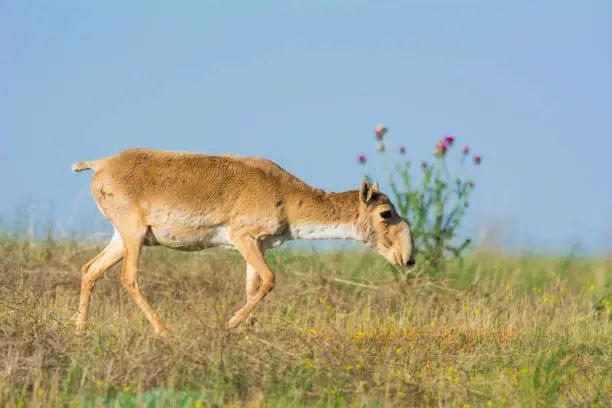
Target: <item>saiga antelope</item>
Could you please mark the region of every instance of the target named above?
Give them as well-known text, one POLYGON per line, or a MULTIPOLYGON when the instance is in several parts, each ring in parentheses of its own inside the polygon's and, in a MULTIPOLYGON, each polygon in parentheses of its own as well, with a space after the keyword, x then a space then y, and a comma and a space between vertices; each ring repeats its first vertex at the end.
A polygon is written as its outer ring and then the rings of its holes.
POLYGON ((312 187, 267 159, 230 155, 213 155, 140 149, 131 149, 103 159, 75 163, 72 168, 75 173, 90 169, 94 171, 91 187, 98 208, 114 227, 114 234, 108 246, 83 267, 76 334, 84 334, 91 293, 97 279, 108 269, 123 259, 121 282, 147 317, 157 334, 166 334, 166 330, 140 291, 137 282, 137 268, 142 246, 162 246, 185 251, 197 251, 216 246, 237 249, 246 261, 246 304, 234 314, 227 325, 233 329, 246 319, 256 306, 273 288, 275 276, 263 257, 266 249, 280 246, 284 241, 300 239, 351 239, 366 243, 395 265, 414 265, 413 240, 408 222, 400 217, 387 196, 380 191, 378 185, 363 181, 359 190, 331 193, 312 187))

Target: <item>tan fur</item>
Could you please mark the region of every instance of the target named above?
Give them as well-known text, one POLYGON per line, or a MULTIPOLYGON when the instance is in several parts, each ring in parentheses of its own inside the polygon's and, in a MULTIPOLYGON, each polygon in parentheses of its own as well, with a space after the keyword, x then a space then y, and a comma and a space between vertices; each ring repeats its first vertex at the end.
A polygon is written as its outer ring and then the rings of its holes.
POLYGON ((109 268, 123 259, 122 282, 158 333, 163 334, 166 330, 139 290, 137 282, 137 266, 142 246, 160 245, 180 250, 196 251, 215 246, 236 248, 247 262, 247 303, 229 320, 229 327, 236 327, 249 316, 255 307, 274 287, 274 274, 264 260, 264 251, 293 239, 355 239, 370 245, 394 264, 413 264, 413 242, 408 223, 397 214, 387 196, 380 192, 377 183, 371 185, 364 181, 360 189, 337 193, 330 193, 311 187, 273 162, 265 159, 232 155, 223 156, 144 149, 130 149, 104 159, 73 164, 73 171, 94 170, 91 189, 99 209, 115 228, 113 239, 100 254, 84 266, 77 327, 77 334, 84 333, 90 296, 96 280, 109 268), (385 211, 390 213, 390 218, 384 220, 381 216, 385 211))

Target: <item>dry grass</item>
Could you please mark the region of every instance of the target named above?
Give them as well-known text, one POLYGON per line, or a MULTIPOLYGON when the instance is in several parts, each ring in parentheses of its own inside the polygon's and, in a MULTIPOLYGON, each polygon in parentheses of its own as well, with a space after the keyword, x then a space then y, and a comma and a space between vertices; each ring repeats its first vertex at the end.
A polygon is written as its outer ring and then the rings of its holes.
POLYGON ((72 334, 80 283, 80 267, 101 248, 82 248, 71 242, 35 245, 6 238, 0 242, 0 406, 97 406, 146 407, 185 406, 467 406, 604 406, 612 404, 612 364, 611 263, 570 259, 511 258, 493 254, 474 255, 463 267, 456 266, 443 278, 398 278, 383 259, 368 253, 314 255, 291 251, 270 251, 267 259, 279 275, 276 288, 257 310, 255 325, 227 333, 222 325, 244 301, 244 262, 232 251, 211 251, 189 254, 157 248, 145 250, 139 277, 140 287, 171 333, 159 339, 120 283, 120 265, 107 272, 98 282, 92 297, 88 336, 79 343, 72 334))

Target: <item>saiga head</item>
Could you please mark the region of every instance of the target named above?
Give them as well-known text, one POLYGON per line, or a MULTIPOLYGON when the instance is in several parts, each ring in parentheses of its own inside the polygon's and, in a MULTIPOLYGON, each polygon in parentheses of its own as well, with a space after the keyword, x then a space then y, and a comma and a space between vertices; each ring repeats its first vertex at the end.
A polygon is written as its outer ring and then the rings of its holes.
POLYGON ((358 228, 365 242, 383 256, 391 263, 395 265, 412 266, 414 262, 414 243, 409 223, 398 214, 387 196, 380 191, 377 181, 372 185, 364 179, 359 192, 360 205, 359 214, 359 223, 358 228))

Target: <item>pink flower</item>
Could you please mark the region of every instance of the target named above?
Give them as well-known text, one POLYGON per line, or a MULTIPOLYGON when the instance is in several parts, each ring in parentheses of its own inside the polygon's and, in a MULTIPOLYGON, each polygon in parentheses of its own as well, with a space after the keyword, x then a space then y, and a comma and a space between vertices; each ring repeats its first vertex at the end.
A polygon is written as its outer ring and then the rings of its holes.
POLYGON ((384 125, 380 124, 378 124, 375 129, 376 138, 379 140, 381 140, 384 136, 387 131, 387 129, 384 125))
POLYGON ((474 155, 473 157, 473 161, 476 165, 480 164, 482 160, 481 156, 477 155, 474 155))
POLYGON ((446 136, 444 139, 444 140, 449 146, 453 146, 452 145, 455 139, 453 136, 446 136))
POLYGON ((404 154, 406 149, 405 148, 404 146, 400 146, 399 148, 399 152, 400 154, 404 154))
POLYGON ((464 154, 468 154, 469 153, 469 149, 468 145, 464 145, 462 149, 462 151, 464 154))
POLYGON ((436 148, 434 154, 437 157, 444 156, 447 150, 447 144, 442 140, 441 140, 437 143, 436 148))
POLYGON ((428 165, 426 161, 423 161, 421 164, 422 168, 427 169, 428 165))
POLYGON ((357 158, 359 162, 363 164, 364 163, 366 162, 366 156, 363 154, 359 154, 357 158))
POLYGON ((377 145, 376 150, 380 152, 383 152, 385 149, 385 147, 383 143, 381 142, 380 141, 377 145))

